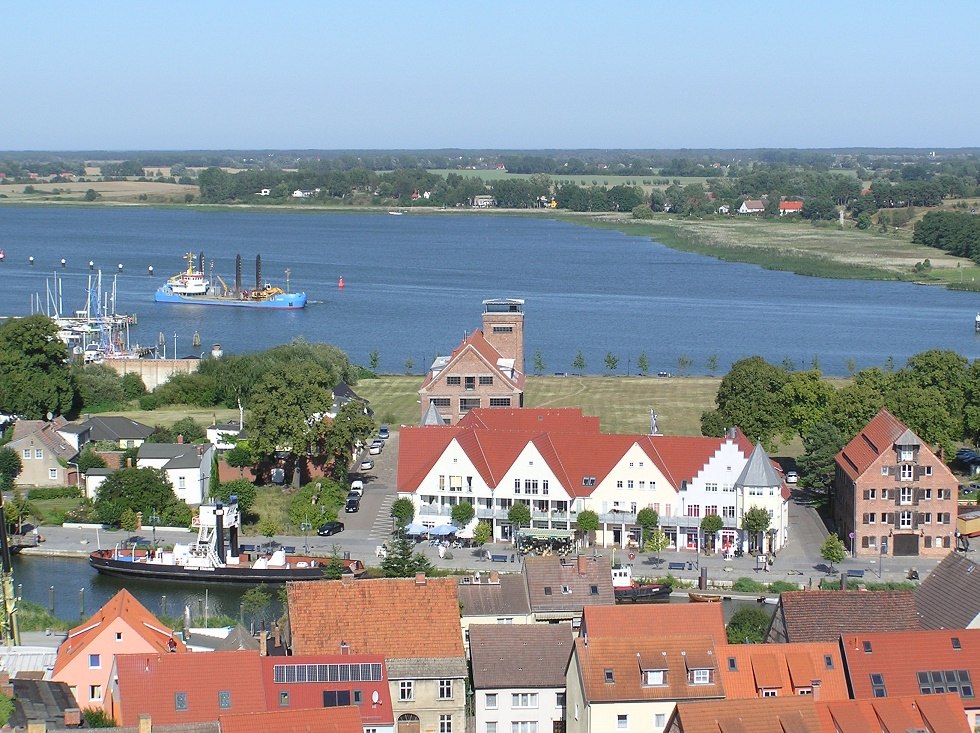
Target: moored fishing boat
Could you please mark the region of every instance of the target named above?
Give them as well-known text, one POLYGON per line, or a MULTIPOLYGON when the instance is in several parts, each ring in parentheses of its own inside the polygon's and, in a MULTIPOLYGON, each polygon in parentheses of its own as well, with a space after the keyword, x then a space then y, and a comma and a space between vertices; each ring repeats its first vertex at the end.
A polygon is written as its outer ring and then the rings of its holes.
POLYGON ((236 257, 236 273, 235 286, 230 289, 218 275, 207 277, 204 272, 205 266, 203 251, 196 267, 194 253, 186 253, 187 269, 173 276, 155 292, 154 302, 280 309, 303 309, 307 302, 306 292, 289 292, 289 269, 286 270, 286 291, 263 281, 261 271, 261 256, 256 256, 256 285, 250 290, 241 286, 241 256, 236 257))
MULTIPOLYGON (((261 584, 324 579, 324 571, 333 559, 291 555, 282 546, 270 553, 256 553, 252 547, 244 547, 237 541, 241 518, 235 499, 226 506, 220 503, 202 504, 200 508, 198 539, 192 543, 177 543, 170 549, 113 548, 90 553, 89 564, 100 573, 117 577, 186 582, 261 584)), ((340 559, 342 574, 357 577, 364 575, 365 569, 361 560, 340 559)))
POLYGON ((627 565, 614 565, 611 570, 614 595, 617 603, 632 602, 651 602, 668 600, 673 587, 668 583, 641 583, 633 578, 631 566, 627 565))
POLYGON ((689 593, 689 602, 708 603, 722 602, 722 596, 718 595, 708 595, 692 593, 689 593))

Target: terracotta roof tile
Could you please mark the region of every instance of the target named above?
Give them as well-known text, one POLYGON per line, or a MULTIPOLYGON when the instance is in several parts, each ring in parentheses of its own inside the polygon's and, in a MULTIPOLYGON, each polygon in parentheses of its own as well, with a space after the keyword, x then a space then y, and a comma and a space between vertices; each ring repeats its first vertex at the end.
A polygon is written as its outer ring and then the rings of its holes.
POLYGON ((527 595, 527 587, 523 576, 518 574, 509 574, 497 575, 495 580, 486 573, 481 573, 478 582, 472 582, 475 578, 470 578, 471 582, 465 583, 461 578, 457 588, 457 594, 461 609, 462 616, 467 617, 513 615, 527 616, 531 611, 527 595))
POLYGON ((389 578, 351 581, 321 581, 287 584, 289 615, 293 654, 338 653, 344 641, 354 654, 383 654, 386 659, 429 658, 464 658, 464 652, 455 578, 424 578, 420 584, 416 579, 389 578))
POLYGON ((516 371, 512 374, 510 369, 504 370, 497 365, 502 356, 499 351, 486 340, 481 330, 475 330, 467 336, 453 352, 448 359, 443 369, 438 372, 429 371, 419 391, 424 392, 440 374, 452 369, 455 363, 467 352, 475 353, 505 384, 518 388, 522 388, 525 381, 525 374, 516 371))
MULTIPOLYGON (((715 701, 679 702, 673 717, 680 723, 680 730, 686 733, 784 733, 833 733, 833 729, 823 728, 813 700, 808 697, 794 697, 715 701)), ((867 728, 862 733, 869 733, 867 728)))
POLYGON ((581 633, 589 638, 619 637, 627 627, 640 636, 705 634, 710 636, 716 646, 728 644, 722 604, 653 604, 633 605, 620 605, 590 606, 584 609, 581 633))
MULTIPOLYGON (((854 698, 873 698, 871 674, 881 674, 888 697, 917 695, 921 693, 917 672, 964 670, 969 673, 975 694, 980 683, 980 629, 960 629, 845 634, 840 641, 847 664, 854 698)), ((966 705, 980 708, 980 704, 975 698, 966 705)))
POLYGON ((573 637, 571 628, 568 624, 546 625, 488 625, 470 625, 469 633, 474 687, 478 690, 513 687, 542 688, 565 687, 566 678, 565 674, 572 648, 573 637))
POLYGON ((176 650, 180 652, 186 651, 186 647, 180 639, 173 636, 173 630, 163 624, 151 613, 128 591, 123 588, 93 615, 83 623, 70 630, 65 640, 59 648, 58 655, 53 672, 54 677, 70 662, 85 652, 86 647, 103 633, 113 620, 120 619, 126 623, 153 649, 164 654, 169 653, 171 640, 176 644, 176 650))
POLYGON ((969 733, 970 729, 962 704, 957 695, 939 694, 863 700, 831 701, 814 701, 815 708, 822 722, 822 729, 828 733, 867 733, 872 730, 884 733, 905 733, 923 730, 946 733, 969 733))
POLYGON ((760 698, 762 689, 776 689, 778 696, 798 695, 800 689, 811 688, 814 680, 820 680, 820 698, 831 700, 850 698, 845 670, 838 642, 820 642, 815 643, 767 644, 741 644, 716 647, 728 699, 760 698), (830 657, 829 667, 825 660, 830 657))
POLYGON ((597 416, 583 416, 581 408, 561 407, 563 408, 477 408, 470 410, 457 424, 462 427, 525 432, 566 432, 600 434, 600 422, 597 416))
POLYGON ((116 656, 117 691, 114 695, 118 715, 123 725, 136 725, 141 713, 149 713, 155 725, 214 720, 222 713, 264 711, 265 700, 259 654, 255 651, 216 651, 183 654, 129 654, 116 656), (186 710, 177 710, 177 693, 185 695, 186 710), (223 709, 218 702, 223 693, 228 693, 229 710, 223 709))
POLYGON ((335 707, 300 710, 279 710, 264 712, 224 715, 219 716, 222 733, 363 733, 361 717, 358 707, 354 706, 335 707))
POLYGON ((627 637, 578 638, 575 642, 575 655, 569 664, 576 664, 583 683, 584 696, 587 703, 656 700, 677 700, 723 698, 725 694, 722 678, 715 669, 708 684, 689 683, 688 668, 685 658, 689 653, 700 659, 715 658, 713 641, 707 636, 631 636, 627 637), (665 660, 654 668, 651 661, 651 669, 666 669, 666 684, 645 685, 641 660, 658 660, 665 660))
POLYGON ((781 620, 785 620, 786 642, 811 642, 836 640, 843 634, 861 631, 885 631, 919 629, 919 623, 915 610, 914 591, 908 590, 878 591, 840 591, 817 590, 813 591, 794 591, 782 593, 773 622, 773 628, 777 627, 781 620))
POLYGON ((837 455, 837 463, 853 481, 859 478, 885 450, 891 447, 897 438, 909 428, 883 407, 837 455))

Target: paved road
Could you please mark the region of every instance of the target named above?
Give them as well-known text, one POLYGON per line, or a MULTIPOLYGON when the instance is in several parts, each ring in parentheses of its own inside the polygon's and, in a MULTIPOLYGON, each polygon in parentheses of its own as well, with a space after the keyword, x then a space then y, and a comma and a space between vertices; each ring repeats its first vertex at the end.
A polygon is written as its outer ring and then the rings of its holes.
MULTIPOLYGON (((819 549, 828 532, 814 507, 794 498, 789 506, 790 538, 769 572, 757 570, 755 557, 747 556, 726 562, 721 556, 697 557, 690 551, 664 551, 659 564, 649 555, 641 554, 633 561, 636 574, 640 576, 666 574, 668 562, 691 562, 692 568, 671 572, 674 576, 692 580, 698 578, 701 566, 708 569, 709 580, 728 580, 748 576, 767 582, 781 579, 815 586, 828 576, 826 562, 819 556, 819 549)), ((329 555, 335 548, 370 565, 377 564, 376 548, 390 537, 391 524, 390 509, 395 497, 398 432, 393 430, 383 452, 374 456, 375 468, 366 472, 355 471, 350 477, 363 479, 365 486, 360 512, 351 514, 341 513, 339 519, 345 523, 344 533, 329 537, 284 535, 273 538, 278 542, 299 549, 308 546, 311 553, 329 555)), ((131 532, 48 527, 43 530, 45 541, 37 551, 84 556, 97 547, 111 547, 131 536, 131 532)), ((440 558, 436 547, 421 542, 416 548, 425 553, 437 568, 520 570, 520 563, 490 563, 484 558, 487 550, 510 556, 514 551, 510 544, 487 545, 483 551, 472 549, 453 549, 451 556, 440 558)), ((885 558, 883 580, 904 580, 910 568, 915 568, 923 578, 936 565, 937 561, 918 558, 885 558)), ((864 570, 866 579, 876 580, 879 570, 876 558, 848 558, 835 568, 836 574, 849 569, 864 570)), ((188 537, 188 533, 174 534, 158 530, 159 539, 170 541, 188 537)), ((614 558, 622 563, 627 560, 625 553, 617 551, 614 558)), ((611 554, 613 549, 589 548, 604 554, 611 554)), ((143 530, 142 535, 149 538, 150 530, 143 530)))

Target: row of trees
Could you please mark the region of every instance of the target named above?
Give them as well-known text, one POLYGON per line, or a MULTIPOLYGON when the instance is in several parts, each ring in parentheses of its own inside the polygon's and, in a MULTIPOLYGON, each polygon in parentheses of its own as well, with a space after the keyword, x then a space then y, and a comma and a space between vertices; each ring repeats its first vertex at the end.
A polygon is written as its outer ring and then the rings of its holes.
POLYGON ((812 488, 827 488, 833 478, 833 456, 884 406, 927 442, 942 447, 947 455, 953 456, 956 442, 980 443, 980 360, 970 361, 953 351, 931 350, 910 357, 903 368, 895 370, 891 364, 859 371, 848 385, 839 388, 824 379, 819 370, 797 371, 774 365, 757 356, 736 362, 721 382, 716 398, 716 408, 701 415, 702 433, 720 437, 729 426, 738 425, 748 437, 770 450, 797 435, 803 438, 805 452, 800 462, 802 482, 812 488))
POLYGON ((956 256, 969 258, 980 264, 980 218, 973 214, 935 211, 927 213, 914 227, 913 242, 940 249, 956 256))

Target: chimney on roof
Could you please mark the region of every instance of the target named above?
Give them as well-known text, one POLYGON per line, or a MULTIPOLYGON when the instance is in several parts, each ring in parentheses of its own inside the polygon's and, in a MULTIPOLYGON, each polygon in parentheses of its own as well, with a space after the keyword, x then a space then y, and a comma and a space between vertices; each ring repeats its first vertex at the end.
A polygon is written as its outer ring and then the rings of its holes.
POLYGON ((152 720, 149 714, 144 713, 139 715, 138 724, 138 733, 152 733, 152 720))
POLYGON ((351 651, 350 645, 345 641, 342 640, 340 643, 340 655, 345 656, 350 655, 351 651))
POLYGON ((733 441, 736 437, 736 427, 732 426, 726 432, 726 438, 733 441))
POLYGON ((259 652, 260 656, 267 656, 268 632, 263 628, 259 633, 259 645, 260 643, 259 652))
POLYGON ((82 718, 80 709, 76 707, 77 708, 67 708, 64 712, 64 726, 67 728, 77 728, 81 726, 82 718))
POLYGON ((46 725, 45 721, 41 720, 39 721, 28 721, 27 726, 27 733, 46 733, 46 725))
POLYGON ((183 444, 184 442, 184 437, 181 433, 176 436, 176 443, 179 444, 183 444))
POLYGON ((355 579, 353 575, 346 573, 341 575, 341 581, 343 585, 352 585, 355 579))
POLYGON ((820 700, 821 684, 821 679, 812 679, 811 682, 812 694, 812 698, 815 702, 820 700))
POLYGON ((580 554, 577 559, 577 570, 579 575, 582 576, 586 575, 587 571, 588 556, 580 554))
POLYGON ((500 577, 499 572, 495 570, 491 570, 489 574, 489 583, 499 585, 500 583, 500 577))
POLYGON ((425 586, 427 583, 427 579, 425 573, 419 572, 421 573, 416 573, 415 578, 415 586, 425 586))
POLYGON ((273 627, 273 643, 275 648, 279 648, 281 645, 281 634, 279 624, 274 622, 273 627))

